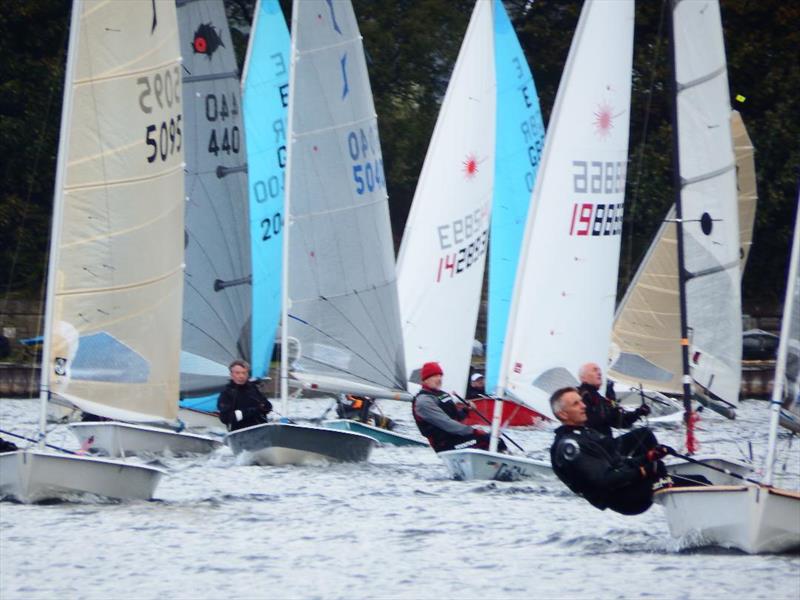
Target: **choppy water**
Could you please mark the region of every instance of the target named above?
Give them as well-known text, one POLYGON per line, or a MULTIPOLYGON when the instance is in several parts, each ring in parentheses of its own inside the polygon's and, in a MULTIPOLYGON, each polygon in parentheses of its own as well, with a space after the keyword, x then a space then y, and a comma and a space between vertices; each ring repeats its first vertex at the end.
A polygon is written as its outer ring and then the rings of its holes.
MULTIPOLYGON (((0 598, 345 598, 723 598, 800 598, 800 556, 752 556, 716 550, 682 552, 669 534, 660 506, 634 518, 596 510, 563 487, 533 483, 451 482, 443 465, 429 448, 376 448, 369 463, 307 467, 262 467, 239 465, 226 447, 209 457, 162 460, 170 473, 156 490, 157 501, 119 503, 92 501, 35 506, 0 503, 0 598)), ((701 450, 742 457, 750 439, 757 463, 765 452, 767 412, 765 402, 745 401, 734 423, 707 412, 701 424, 701 450)), ((0 403, 0 427, 22 433, 35 432, 36 403, 3 399, 0 403)), ((800 442, 789 447, 787 434, 782 434, 780 484, 800 488, 800 442)), ((553 436, 549 430, 515 431, 513 438, 542 458, 553 436)), ((297 416, 319 416, 328 402, 307 400, 293 406, 297 416)), ((386 413, 410 424, 409 405, 387 404, 386 413)), ((679 447, 681 434, 677 429, 658 428, 659 439, 679 447)), ((75 449, 71 435, 60 426, 49 441, 75 449)))

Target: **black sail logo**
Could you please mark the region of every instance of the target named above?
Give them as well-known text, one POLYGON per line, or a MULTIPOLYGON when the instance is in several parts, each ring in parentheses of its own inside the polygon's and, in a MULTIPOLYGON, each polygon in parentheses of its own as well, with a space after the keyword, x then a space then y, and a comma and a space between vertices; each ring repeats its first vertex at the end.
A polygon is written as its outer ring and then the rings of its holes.
POLYGON ((219 30, 210 23, 203 23, 198 28, 193 37, 192 46, 194 53, 206 55, 209 60, 215 51, 220 47, 224 47, 224 44, 219 34, 219 30))

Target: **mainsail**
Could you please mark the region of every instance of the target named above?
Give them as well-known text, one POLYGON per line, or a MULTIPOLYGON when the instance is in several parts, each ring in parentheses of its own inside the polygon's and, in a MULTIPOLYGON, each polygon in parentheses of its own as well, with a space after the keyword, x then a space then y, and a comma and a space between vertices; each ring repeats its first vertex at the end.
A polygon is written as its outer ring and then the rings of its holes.
POLYGON ((494 177, 495 155, 495 108, 496 104, 493 11, 493 2, 477 1, 450 80, 422 169, 405 229, 398 259, 398 286, 406 351, 406 367, 412 371, 408 378, 418 383, 417 373, 425 361, 439 361, 443 368, 445 386, 461 393, 465 390, 484 275, 494 177))
POLYGON ((182 88, 175 8, 173 2, 134 2, 118 3, 86 1, 75 7, 67 69, 54 205, 45 338, 51 391, 89 412, 127 421, 170 421, 177 416, 178 375, 182 275, 183 187, 183 152, 186 142, 181 106, 182 88))
POLYGON ((607 355, 614 308, 623 210, 628 141, 634 16, 633 1, 587 1, 584 5, 562 77, 548 131, 525 233, 500 374, 499 393, 520 401, 544 415, 553 416, 547 399, 556 388, 577 383, 576 374, 581 364, 591 361, 603 364, 607 355))
POLYGON ((675 212, 682 222, 679 231, 683 244, 682 278, 685 284, 687 334, 691 377, 703 393, 735 406, 738 402, 741 373, 742 332, 739 264, 740 256, 735 161, 731 134, 728 80, 719 4, 682 2, 673 6, 673 18, 677 121, 680 188, 680 210, 675 212))
POLYGON ((221 388, 228 379, 227 365, 236 358, 250 358, 249 322, 251 307, 250 260, 245 139, 242 123, 238 72, 222 0, 177 0, 183 61, 184 133, 186 150, 185 279, 181 366, 181 391, 184 396, 197 396, 221 388))
MULTIPOLYGON (((678 266, 675 228, 675 210, 671 208, 618 307, 613 327, 610 377, 633 386, 643 385, 650 389, 679 394, 682 390, 681 376, 682 366, 680 346, 680 309, 678 295, 678 266)), ((739 113, 732 110, 731 125, 736 156, 740 237, 740 264, 743 271, 750 248, 757 200, 753 148, 739 113)), ((722 295, 714 294, 704 302, 727 301, 722 295)))
POLYGON ((262 377, 267 373, 280 313, 281 294, 282 236, 284 220, 284 170, 286 163, 286 142, 290 40, 286 22, 277 0, 258 0, 256 8, 242 80, 242 90, 245 130, 247 134, 247 161, 248 165, 252 278, 252 334, 251 357, 253 377, 262 377))
POLYGON ((535 84, 518 39, 501 0, 494 0, 494 42, 497 85, 496 138, 496 152, 490 236, 486 369, 486 389, 492 391, 496 389, 518 261, 529 205, 535 182, 545 133, 535 84))
POLYGON ((292 18, 292 68, 289 92, 289 147, 287 171, 286 208, 291 226, 283 231, 287 245, 286 333, 294 346, 293 374, 298 378, 333 390, 350 391, 367 385, 374 396, 392 397, 405 388, 405 372, 387 194, 377 123, 359 29, 350 2, 301 1, 295 3, 292 18))

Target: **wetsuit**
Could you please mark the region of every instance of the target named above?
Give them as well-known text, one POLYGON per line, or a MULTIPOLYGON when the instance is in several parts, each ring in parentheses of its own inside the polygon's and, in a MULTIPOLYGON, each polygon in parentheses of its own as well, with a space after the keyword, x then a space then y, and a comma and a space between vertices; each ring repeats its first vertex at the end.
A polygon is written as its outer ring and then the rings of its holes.
POLYGON ((484 449, 488 449, 489 441, 489 434, 461 423, 467 416, 466 408, 457 407, 452 397, 444 391, 431 389, 424 386, 412 401, 412 410, 415 421, 422 435, 427 438, 431 446, 437 453, 458 447, 472 447, 484 449))
POLYGON ((656 438, 648 428, 640 428, 616 439, 605 436, 586 426, 580 427, 563 425, 556 430, 556 437, 551 449, 551 461, 555 474, 574 492, 582 496, 594 506, 600 509, 608 508, 622 514, 633 515, 646 511, 652 504, 653 484, 666 477, 666 471, 662 461, 650 461, 646 456, 647 451, 657 445, 656 438))
POLYGON ((612 427, 628 429, 644 414, 638 409, 631 411, 626 411, 615 402, 615 398, 608 399, 600 394, 598 388, 587 383, 583 383, 577 388, 586 406, 587 421, 586 426, 591 428, 606 436, 612 436, 612 427))
POLYGON ((233 431, 268 422, 266 416, 272 409, 272 404, 261 393, 256 386, 255 382, 248 381, 241 385, 237 385, 233 381, 229 382, 220 394, 217 404, 220 420, 227 426, 229 431, 233 431))

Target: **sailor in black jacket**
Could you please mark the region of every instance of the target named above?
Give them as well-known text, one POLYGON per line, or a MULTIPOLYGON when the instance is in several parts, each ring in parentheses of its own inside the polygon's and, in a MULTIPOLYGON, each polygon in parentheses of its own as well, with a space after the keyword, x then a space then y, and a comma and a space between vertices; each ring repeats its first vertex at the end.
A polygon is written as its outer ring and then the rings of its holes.
POLYGON ((594 506, 601 509, 609 508, 622 514, 633 515, 642 513, 651 506, 654 486, 659 487, 672 484, 660 459, 668 453, 668 448, 658 444, 651 431, 644 428, 623 436, 625 440, 605 436, 587 426, 587 410, 576 388, 563 388, 552 394, 551 403, 554 414, 564 424, 556 430, 556 437, 551 448, 551 461, 555 474, 574 492, 582 496, 594 506))
POLYGON ((272 409, 272 405, 262 394, 254 382, 248 380, 250 371, 249 363, 239 360, 234 360, 229 367, 231 380, 219 395, 217 405, 220 419, 227 427, 229 431, 233 431, 267 422, 267 415, 272 409))
POLYGON ((582 365, 579 371, 579 378, 582 384, 577 388, 586 406, 587 426, 594 429, 603 435, 612 436, 611 427, 629 429, 641 417, 650 414, 650 407, 644 404, 633 411, 626 411, 616 403, 616 398, 613 391, 613 385, 609 383, 606 398, 598 392, 602 381, 602 372, 599 366, 593 362, 582 365))

